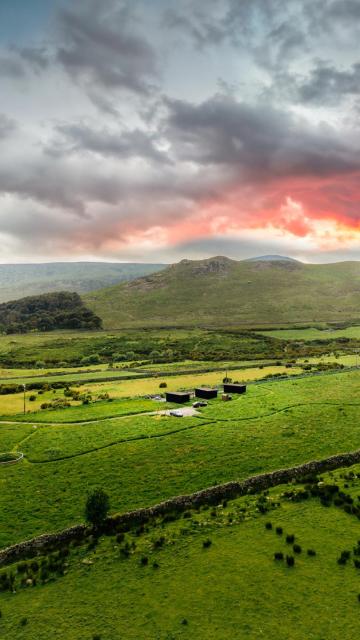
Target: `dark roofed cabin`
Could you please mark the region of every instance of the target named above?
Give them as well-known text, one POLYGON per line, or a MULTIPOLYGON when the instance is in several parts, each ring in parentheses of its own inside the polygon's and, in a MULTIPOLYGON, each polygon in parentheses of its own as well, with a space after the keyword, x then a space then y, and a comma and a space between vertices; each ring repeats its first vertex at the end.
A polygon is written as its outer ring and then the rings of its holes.
POLYGON ((246 392, 246 385, 242 384, 228 383, 224 383, 224 393, 242 394, 246 392))
POLYGON ((195 391, 195 397, 199 398, 206 399, 216 398, 218 393, 217 389, 207 388, 196 388, 195 391))
POLYGON ((166 401, 174 403, 183 404, 190 401, 190 393, 186 392, 167 392, 166 395, 166 401))

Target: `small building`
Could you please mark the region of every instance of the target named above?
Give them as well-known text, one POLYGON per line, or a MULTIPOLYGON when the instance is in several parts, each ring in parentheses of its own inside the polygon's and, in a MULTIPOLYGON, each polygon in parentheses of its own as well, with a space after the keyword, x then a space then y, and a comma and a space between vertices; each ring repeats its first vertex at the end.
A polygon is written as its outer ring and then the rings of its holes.
POLYGON ((205 399, 209 399, 216 398, 218 393, 217 389, 208 388, 202 387, 198 388, 195 388, 195 397, 205 399))
POLYGON ((188 392, 166 392, 166 401, 169 402, 174 403, 183 404, 190 401, 190 393, 188 392))
POLYGON ((242 394, 246 392, 246 386, 245 384, 231 383, 224 383, 224 393, 242 394))

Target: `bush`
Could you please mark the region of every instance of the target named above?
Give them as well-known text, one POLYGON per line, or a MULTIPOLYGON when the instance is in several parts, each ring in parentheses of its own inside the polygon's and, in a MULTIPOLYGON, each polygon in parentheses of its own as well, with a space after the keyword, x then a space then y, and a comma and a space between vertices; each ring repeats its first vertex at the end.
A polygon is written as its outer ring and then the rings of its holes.
POLYGON ((295 544, 294 543, 293 548, 294 553, 300 554, 302 550, 300 545, 299 544, 295 544))
POLYGON ((203 541, 203 548, 209 548, 211 546, 212 542, 209 538, 203 541))
POLYGON ((295 537, 292 533, 291 535, 287 535, 286 538, 286 542, 289 544, 293 544, 295 539, 295 537))
POLYGON ((143 556, 140 561, 140 563, 143 567, 144 566, 148 565, 148 558, 147 556, 143 556))
POLYGON ((100 527, 104 522, 108 514, 110 506, 109 497, 104 490, 100 488, 95 490, 88 495, 85 507, 85 515, 86 521, 92 525, 96 528, 100 527))
POLYGON ((307 551, 307 555, 311 557, 317 556, 316 555, 316 551, 312 549, 308 549, 307 551))
POLYGON ((284 556, 282 552, 275 552, 274 555, 274 559, 277 560, 283 560, 284 558, 284 556))
POLYGON ((166 382, 162 382, 159 384, 159 388, 167 388, 167 384, 166 382))
POLYGON ((272 524, 271 522, 267 522, 265 525, 265 527, 267 530, 271 530, 272 528, 272 524))
POLYGON ((278 526, 275 530, 277 535, 282 535, 283 531, 282 527, 278 526))
POLYGON ((20 622, 21 627, 22 626, 26 626, 28 623, 28 619, 25 617, 23 617, 20 622))
POLYGON ((29 401, 35 401, 36 399, 36 395, 33 394, 29 396, 29 401))
POLYGON ((295 558, 292 556, 286 556, 286 562, 288 567, 293 567, 295 564, 295 558))

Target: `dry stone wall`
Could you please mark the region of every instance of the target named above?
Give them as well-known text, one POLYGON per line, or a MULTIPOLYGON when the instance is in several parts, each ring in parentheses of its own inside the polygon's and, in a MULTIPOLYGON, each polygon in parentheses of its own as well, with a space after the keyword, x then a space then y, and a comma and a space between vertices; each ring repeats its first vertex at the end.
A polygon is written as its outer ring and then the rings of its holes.
MULTIPOLYGON (((230 499, 259 492, 281 484, 285 484, 309 475, 319 474, 344 467, 349 467, 360 462, 360 449, 353 452, 335 455, 322 460, 311 461, 300 465, 289 468, 252 476, 242 481, 236 481, 211 487, 192 494, 175 497, 148 508, 139 509, 121 514, 108 518, 106 525, 107 530, 126 530, 160 516, 171 513, 181 512, 185 510, 207 504, 219 504, 225 499, 230 499)), ((90 528, 83 525, 77 525, 57 533, 45 534, 33 539, 16 544, 0 551, 0 567, 27 558, 46 553, 51 547, 82 538, 91 532, 90 528)))

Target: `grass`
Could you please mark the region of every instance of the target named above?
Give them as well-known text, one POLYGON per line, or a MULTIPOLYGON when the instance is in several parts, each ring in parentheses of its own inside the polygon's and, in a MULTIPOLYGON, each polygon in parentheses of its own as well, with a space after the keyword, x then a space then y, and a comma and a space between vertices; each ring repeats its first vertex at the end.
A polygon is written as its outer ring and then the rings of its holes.
POLYGON ((306 341, 321 340, 335 340, 341 338, 346 338, 360 340, 360 326, 353 326, 342 329, 336 329, 327 327, 321 330, 317 328, 291 329, 282 329, 257 332, 262 335, 283 340, 302 340, 306 341))
MULTIPOLYGON (((122 399, 137 398, 137 404, 130 413, 136 413, 140 407, 139 411, 156 409, 152 401, 138 400, 144 396, 161 394, 168 390, 189 389, 193 390, 196 386, 205 385, 217 386, 221 384, 225 374, 223 370, 217 370, 206 373, 198 374, 140 377, 135 374, 133 379, 126 379, 119 376, 119 380, 114 381, 98 382, 98 376, 95 376, 95 381, 89 380, 85 385, 81 385, 82 376, 62 376, 61 380, 67 378, 73 382, 81 393, 90 392, 95 398, 101 394, 108 393, 112 399, 122 399), (167 384, 166 388, 158 387, 163 381, 167 384)), ((78 416, 78 420, 85 419, 85 415, 91 418, 104 417, 118 415, 119 405, 106 402, 93 404, 87 407, 57 411, 39 411, 41 404, 65 397, 63 389, 46 391, 39 395, 36 391, 27 391, 26 410, 32 412, 24 416, 20 415, 23 411, 23 393, 0 395, 0 415, 18 415, 18 420, 72 421, 71 412, 78 416), (28 401, 31 394, 36 396, 34 401, 28 401)), ((296 375, 302 371, 301 367, 295 367, 291 369, 281 366, 264 366, 259 367, 252 367, 248 369, 231 370, 229 374, 233 380, 252 381, 276 374, 296 375)), ((16 383, 21 384, 26 378, 19 378, 16 383)), ((44 377, 43 382, 51 383, 51 379, 44 377)), ((76 401, 71 403, 77 405, 76 401)))
MULTIPOLYGON (((84 503, 88 489, 101 486, 110 494, 113 510, 120 511, 153 504, 174 495, 191 492, 215 484, 337 453, 360 448, 358 421, 360 372, 348 372, 341 374, 250 386, 247 394, 227 403, 212 401, 197 418, 184 418, 137 416, 106 422, 55 427, 41 424, 29 434, 27 425, 14 425, 11 437, 19 430, 17 449, 25 452, 26 458, 17 465, 0 470, 0 508, 3 515, 0 531, 0 547, 46 531, 59 529, 82 520, 84 503), (72 454, 70 459, 52 461, 72 454), (124 442, 130 436, 136 439, 124 442), (149 434, 156 437, 142 437, 149 434)), ((2 444, 3 428, 9 439, 9 425, 0 425, 0 450, 7 451, 10 447, 2 444)))
MULTIPOLYGON (((188 512, 189 517, 166 523, 159 521, 137 536, 134 530, 126 534, 124 541, 118 542, 115 537, 101 538, 97 547, 91 550, 85 546, 71 548, 63 578, 53 575, 44 585, 38 580, 37 586, 17 589, 16 594, 0 593, 0 628, 4 636, 19 640, 45 640, 49 637, 71 640, 99 637, 108 640, 148 638, 227 640, 231 639, 266 638, 270 640, 339 640, 352 640, 357 636, 359 609, 359 572, 350 561, 346 566, 339 566, 336 560, 344 549, 352 551, 359 537, 357 519, 338 508, 321 506, 316 497, 297 504, 284 498, 284 492, 295 489, 293 485, 274 488, 264 499, 270 510, 266 515, 259 515, 259 495, 240 498, 217 508, 188 512), (303 551, 295 557, 295 567, 288 568, 284 561, 274 561, 274 552, 291 553, 284 536, 294 534, 303 551), (123 559, 119 550, 126 544, 130 547, 130 557, 123 559), (282 526, 283 536, 275 535, 274 526, 282 526), (316 557, 307 556, 306 549, 316 549, 316 557), (163 544, 156 549, 153 543, 162 536, 163 544), (266 530, 265 521, 273 522, 272 530, 266 530), (28 623, 23 627, 21 622, 25 617, 28 623)), ((352 480, 348 489, 340 471, 332 476, 324 476, 325 482, 338 482, 345 491, 359 493, 359 480, 352 480)))

